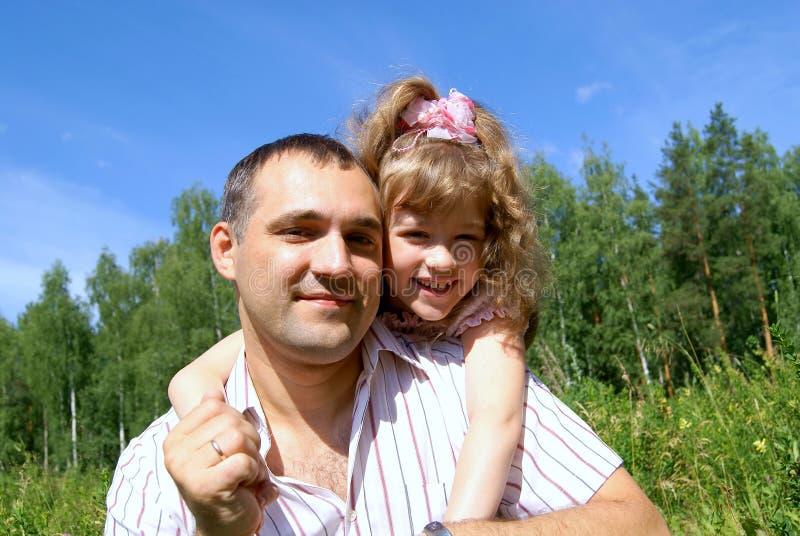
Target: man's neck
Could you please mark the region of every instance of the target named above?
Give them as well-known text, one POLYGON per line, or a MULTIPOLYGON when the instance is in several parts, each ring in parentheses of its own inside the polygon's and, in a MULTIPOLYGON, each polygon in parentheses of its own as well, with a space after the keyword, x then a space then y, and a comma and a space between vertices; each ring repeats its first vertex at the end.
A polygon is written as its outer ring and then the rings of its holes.
POLYGON ((331 423, 343 413, 349 418, 355 394, 355 386, 362 369, 361 350, 360 345, 348 356, 334 363, 321 365, 307 364, 302 360, 270 346, 253 333, 245 329, 245 346, 248 370, 259 397, 263 410, 268 419, 294 419, 300 417, 314 427, 314 423, 331 423))
POLYGON ((271 445, 266 457, 268 467, 276 476, 285 476, 329 489, 345 500, 347 492, 347 476, 348 454, 356 386, 362 367, 360 344, 350 355, 332 364, 309 365, 269 347, 255 337, 249 337, 245 329, 245 348, 248 368, 270 430, 271 445))

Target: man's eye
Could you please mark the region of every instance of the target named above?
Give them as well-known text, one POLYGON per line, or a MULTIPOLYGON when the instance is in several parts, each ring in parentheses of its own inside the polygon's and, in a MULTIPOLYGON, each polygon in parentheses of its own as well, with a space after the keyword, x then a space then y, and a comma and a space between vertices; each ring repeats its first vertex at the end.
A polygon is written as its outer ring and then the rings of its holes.
POLYGON ((313 236, 313 234, 310 230, 303 228, 288 228, 281 232, 284 236, 300 238, 307 238, 313 236))
POLYGON ((358 235, 353 235, 349 237, 350 241, 362 246, 370 246, 375 244, 375 240, 370 236, 361 234, 356 234, 358 235))

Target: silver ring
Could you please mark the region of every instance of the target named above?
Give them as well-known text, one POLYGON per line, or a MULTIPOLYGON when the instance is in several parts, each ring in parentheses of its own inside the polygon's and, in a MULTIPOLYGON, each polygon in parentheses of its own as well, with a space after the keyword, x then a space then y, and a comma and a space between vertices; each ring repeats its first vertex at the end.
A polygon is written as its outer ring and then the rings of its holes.
POLYGON ((210 442, 211 447, 214 449, 216 453, 220 456, 221 460, 225 460, 226 456, 219 445, 216 441, 215 439, 211 439, 210 442))

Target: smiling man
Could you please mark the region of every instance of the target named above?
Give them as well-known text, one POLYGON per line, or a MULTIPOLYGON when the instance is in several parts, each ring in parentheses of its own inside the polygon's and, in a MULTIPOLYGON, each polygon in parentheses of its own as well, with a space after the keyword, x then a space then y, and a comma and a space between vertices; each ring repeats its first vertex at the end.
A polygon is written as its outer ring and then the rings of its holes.
POLYGON ((381 210, 375 185, 344 146, 324 136, 295 135, 258 148, 234 167, 225 186, 222 219, 211 232, 211 253, 218 271, 235 285, 245 344, 226 384, 226 398, 211 393, 181 421, 171 410, 130 443, 121 457, 107 499, 106 534, 339 534, 435 534, 642 533, 666 529, 656 510, 622 468, 620 458, 532 376, 528 375, 522 436, 498 513, 505 521, 465 522, 446 527, 431 523, 444 515, 458 455, 467 427, 462 349, 454 339, 421 345, 389 332, 375 317, 379 300, 382 241, 381 210))

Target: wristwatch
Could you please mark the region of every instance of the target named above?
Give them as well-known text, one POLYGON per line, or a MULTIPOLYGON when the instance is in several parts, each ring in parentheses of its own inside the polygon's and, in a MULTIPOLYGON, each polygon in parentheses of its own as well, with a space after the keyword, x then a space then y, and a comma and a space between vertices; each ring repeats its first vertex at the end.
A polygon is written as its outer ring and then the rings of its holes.
POLYGON ((423 530, 422 535, 427 536, 452 536, 452 534, 441 522, 437 521, 433 521, 425 526, 423 530))

